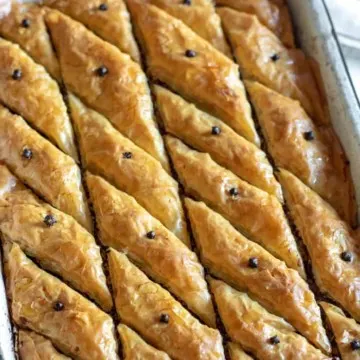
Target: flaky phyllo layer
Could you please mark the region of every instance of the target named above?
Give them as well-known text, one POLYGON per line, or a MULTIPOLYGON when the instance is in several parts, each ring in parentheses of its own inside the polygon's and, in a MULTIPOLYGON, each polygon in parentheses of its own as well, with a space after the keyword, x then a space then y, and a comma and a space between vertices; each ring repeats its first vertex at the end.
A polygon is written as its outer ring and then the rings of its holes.
POLYGON ((290 15, 285 0, 212 0, 45 0, 40 4, 16 4, 0 22, 0 230, 5 278, 12 323, 18 331, 17 347, 20 360, 115 360, 121 358, 127 360, 322 360, 338 354, 347 360, 360 359, 360 265, 359 234, 351 229, 356 225, 356 205, 348 161, 331 126, 325 99, 310 59, 295 44, 290 15))

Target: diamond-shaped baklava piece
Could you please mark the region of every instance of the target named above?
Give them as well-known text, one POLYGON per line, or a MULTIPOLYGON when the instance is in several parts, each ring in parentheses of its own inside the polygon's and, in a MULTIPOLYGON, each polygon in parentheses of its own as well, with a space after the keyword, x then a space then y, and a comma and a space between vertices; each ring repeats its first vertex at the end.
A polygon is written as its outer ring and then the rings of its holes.
POLYGON ((13 321, 20 327, 25 327, 45 336, 52 341, 54 345, 67 355, 75 358, 87 360, 118 360, 113 319, 91 302, 73 290, 55 277, 40 269, 29 259, 25 255, 17 245, 5 244, 5 270, 7 286, 7 292, 9 297, 13 321))
POLYGON ((138 64, 134 62, 125 54, 112 45, 99 38, 81 24, 55 10, 47 12, 46 20, 60 63, 63 80, 67 88, 81 99, 85 104, 108 118, 116 128, 135 143, 161 162, 164 168, 168 169, 168 162, 162 139, 155 120, 152 102, 147 78, 138 64))
POLYGON ((87 179, 88 188, 95 212, 99 234, 102 244, 125 252, 132 259, 150 276, 165 287, 183 302, 209 326, 216 327, 215 315, 210 295, 204 277, 204 270, 197 257, 188 247, 136 202, 134 198, 115 188, 100 177, 88 174, 87 179))
POLYGON ((248 182, 275 196, 281 201, 283 201, 282 193, 280 185, 276 180, 274 176, 272 167, 267 158, 265 153, 256 146, 239 135, 224 123, 218 119, 202 111, 195 106, 174 93, 160 86, 155 85, 154 89, 158 109, 167 132, 181 139, 186 143, 198 150, 209 153, 215 161, 232 171, 236 175, 248 182))
POLYGON ((27 124, 21 117, 13 114, 8 110, 0 105, 0 159, 6 163, 12 172, 37 193, 55 207, 64 212, 72 216, 82 225, 87 229, 92 231, 92 222, 82 184, 80 169, 72 158, 62 152, 31 128, 27 124))
POLYGON ((220 315, 226 330, 232 341, 238 342, 247 350, 256 356, 257 359, 275 360, 282 359, 313 360, 329 360, 329 357, 324 354, 313 346, 302 336, 297 333, 293 327, 282 318, 270 313, 257 302, 252 299, 246 293, 238 291, 221 281, 212 279, 210 283, 220 315))
POLYGON ((173 17, 155 6, 147 4, 139 0, 128 0, 129 8, 147 59, 148 71, 151 77, 164 83, 205 110, 217 116, 240 134, 258 146, 261 142, 255 128, 251 113, 251 109, 246 97, 244 86, 239 77, 238 66, 190 29, 181 21, 173 17))
POLYGON ((112 299, 106 283, 106 279, 102 268, 103 264, 99 249, 92 235, 76 222, 74 218, 59 211, 41 201, 15 177, 8 170, 5 166, 0 166, 0 181, 1 185, 0 198, 0 228, 2 239, 18 244, 25 253, 34 258, 46 269, 58 275, 78 290, 92 298, 105 310, 110 311, 112 307, 112 299))
POLYGON ((308 285, 295 270, 288 268, 285 263, 277 259, 259 245, 247 239, 238 232, 220 215, 203 204, 186 198, 186 204, 196 244, 203 264, 213 275, 226 281, 239 289, 247 292, 253 296, 269 311, 280 315, 292 324, 300 333, 326 352, 330 352, 330 345, 322 324, 320 310, 308 285))
POLYGON ((63 151, 77 160, 77 152, 74 141, 73 131, 61 93, 58 85, 45 70, 43 66, 39 65, 32 60, 19 46, 0 38, 0 101, 6 106, 16 113, 24 117, 31 125, 48 138, 63 151))
MULTIPOLYGON (((223 32, 219 16, 216 14, 213 2, 209 0, 141 0, 142 2, 154 5, 165 11, 176 18, 180 19, 196 33, 203 38, 228 57, 232 57, 230 49, 223 32)), ((126 2, 130 2, 133 0, 126 0, 126 2)))
POLYGON ((44 66, 53 77, 58 80, 61 80, 59 64, 52 46, 46 27, 44 19, 46 9, 34 4, 19 4, 13 3, 11 11, 6 17, 2 17, 0 23, 0 35, 9 40, 19 44, 35 61, 44 66))
POLYGON ((287 49, 277 37, 274 33, 260 23, 256 16, 243 13, 227 8, 221 8, 218 11, 222 19, 225 31, 228 35, 243 77, 250 80, 255 80, 285 95, 300 101, 302 105, 309 114, 318 124, 329 124, 329 118, 326 103, 322 96, 311 68, 309 60, 300 49, 287 49))
POLYGON ((246 81, 246 87, 249 92, 252 101, 270 153, 277 167, 285 168, 299 178, 330 203, 338 211, 342 218, 353 224, 356 216, 356 206, 351 175, 346 164, 346 160, 338 140, 331 129, 316 126, 303 109, 298 101, 282 95, 256 82, 246 81))
POLYGON ((96 34, 105 40, 119 48, 123 52, 130 55, 133 60, 140 63, 140 53, 133 35, 132 28, 130 21, 130 17, 125 4, 123 0, 107 0, 103 2, 96 0, 41 0, 46 5, 56 9, 81 22, 96 34))
POLYGON ((157 219, 185 243, 189 246, 189 240, 186 223, 179 195, 178 184, 164 169, 159 162, 116 130, 106 118, 85 106, 71 94, 69 98, 72 118, 78 137, 83 166, 96 175, 101 175, 114 184, 117 188, 130 194, 157 219))
POLYGON ((360 304, 359 300, 360 286, 360 255, 358 241, 351 233, 349 225, 340 219, 335 210, 318 195, 288 171, 281 170, 279 176, 283 188, 286 201, 293 219, 302 239, 306 246, 310 259, 316 283, 322 292, 333 299, 352 315, 356 320, 360 321, 360 304))
POLYGON ((291 20, 285 0, 216 0, 216 5, 229 7, 237 10, 243 12, 255 15, 258 17, 259 21, 275 33, 287 47, 295 47, 294 38, 291 20))
POLYGON ((108 256, 111 279, 117 311, 123 322, 135 330, 147 341, 168 354, 174 360, 190 359, 195 360, 225 360, 222 342, 222 338, 219 331, 202 324, 195 318, 163 288, 150 280, 147 276, 131 263, 125 255, 110 249, 108 256))
POLYGON ((167 143, 174 166, 186 193, 207 203, 231 222, 238 229, 251 239, 259 243, 275 256, 284 261, 288 266, 297 270, 305 277, 303 263, 296 242, 284 213, 281 203, 275 197, 242 180, 229 171, 214 162, 208 154, 195 151, 173 137, 167 136, 167 143))

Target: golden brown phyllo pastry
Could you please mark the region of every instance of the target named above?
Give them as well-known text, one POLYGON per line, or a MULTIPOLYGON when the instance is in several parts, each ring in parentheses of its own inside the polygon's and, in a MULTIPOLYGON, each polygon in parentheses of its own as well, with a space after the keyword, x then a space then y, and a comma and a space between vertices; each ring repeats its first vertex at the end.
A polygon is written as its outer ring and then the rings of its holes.
MULTIPOLYGON (((213 2, 210 0, 181 0, 183 1, 175 0, 139 0, 143 2, 154 5, 165 11, 174 17, 180 19, 196 33, 206 40, 216 48, 227 56, 232 57, 231 52, 224 35, 219 16, 216 14, 213 2)), ((134 0, 126 0, 128 3, 134 0)))
POLYGON ((186 193, 206 203, 220 213, 249 238, 259 243, 274 255, 285 262, 288 266, 297 270, 305 277, 302 259, 281 205, 277 198, 255 187, 240 179, 232 173, 215 163, 209 155, 192 150, 180 141, 168 135, 167 143, 174 166, 186 193))
POLYGON ((294 39, 292 25, 288 9, 285 0, 216 0, 216 5, 229 7, 245 13, 256 15, 260 22, 275 33, 287 47, 294 47, 294 39))
POLYGON ((123 52, 131 56, 134 61, 140 62, 140 53, 133 35, 129 14, 123 0, 108 0, 102 3, 97 0, 41 0, 45 5, 57 9, 87 26, 92 31, 105 40, 119 48, 123 52))
POLYGON ((222 19, 224 27, 232 46, 243 77, 250 80, 255 80, 285 95, 300 101, 302 105, 309 114, 318 124, 329 124, 329 119, 324 100, 322 98, 308 59, 300 49, 287 49, 281 42, 274 33, 260 23, 256 16, 245 13, 239 12, 229 8, 221 8, 218 11, 222 19))
POLYGON ((207 152, 211 155, 214 160, 244 180, 275 196, 282 202, 283 200, 281 188, 274 176, 272 167, 268 161, 265 153, 256 146, 238 134, 220 120, 200 110, 196 107, 179 96, 163 87, 156 85, 154 88, 158 109, 167 132, 181 139, 186 143, 200 151, 207 152))
POLYGON ((360 229, 355 230, 357 214, 349 163, 331 124, 324 90, 315 61, 296 48, 286 0, 42 0, 36 1, 14 1, 10 12, 0 19, 0 247, 15 344, 20 360, 292 360, 327 360, 340 355, 346 360, 360 360, 360 229))
POLYGON ((165 169, 168 169, 168 163, 161 136, 155 121, 150 93, 146 77, 139 65, 115 47, 99 38, 81 24, 54 10, 47 13, 46 22, 49 28, 53 42, 59 58, 63 80, 67 88, 81 99, 87 105, 108 118, 116 128, 135 143, 161 162, 165 169))
POLYGON ((181 202, 179 196, 177 183, 165 170, 158 161, 125 137, 112 126, 108 120, 98 113, 86 107, 74 96, 70 95, 70 107, 73 121, 78 136, 83 165, 88 170, 97 175, 101 175, 121 190, 130 194, 157 219, 185 243, 189 245, 188 233, 181 202))
POLYGON ((252 360, 252 357, 245 353, 239 344, 235 343, 229 343, 228 345, 228 349, 230 360, 252 360))
POLYGON ((2 239, 18 244, 25 253, 34 258, 46 269, 60 276, 78 290, 86 294, 107 311, 112 309, 112 299, 106 284, 106 279, 102 267, 102 261, 99 248, 96 244, 95 240, 74 218, 59 211, 40 200, 16 178, 11 174, 5 166, 0 166, 0 229, 2 239))
POLYGON ((259 359, 275 360, 282 359, 325 360, 330 358, 322 353, 308 342, 304 337, 298 334, 292 326, 283 319, 270 313, 258 303, 252 299, 245 293, 237 291, 222 281, 211 279, 210 283, 220 315, 226 330, 232 341, 238 342, 247 350, 253 354, 259 359))
POLYGON ((58 352, 57 350, 49 340, 42 336, 35 333, 31 331, 20 330, 18 334, 19 340, 19 351, 20 359, 23 360, 71 360, 70 358, 58 352))
POLYGON ((124 323, 137 331, 141 336, 159 349, 166 352, 174 360, 190 359, 195 360, 210 360, 217 359, 225 360, 221 336, 219 332, 202 324, 195 318, 163 288, 152 281, 134 265, 128 259, 124 254, 111 250, 108 255, 110 272, 117 312, 124 323))
POLYGON ((0 65, 1 69, 0 74, 0 101, 13 111, 22 116, 39 131, 47 137, 62 150, 77 161, 77 155, 71 123, 57 83, 50 76, 42 66, 35 63, 19 46, 2 39, 0 39, 0 65))
POLYGON ((307 248, 316 282, 322 292, 329 296, 345 308, 356 320, 360 321, 360 304, 358 300, 360 291, 360 265, 359 261, 360 255, 358 241, 352 235, 348 224, 341 220, 333 208, 297 178, 286 170, 281 170, 279 177, 284 189, 285 198, 296 226, 307 248))
POLYGON ((209 43, 196 34, 181 21, 171 16, 155 6, 147 4, 139 0, 128 0, 129 9, 133 18, 135 29, 143 46, 150 76, 154 79, 159 80, 212 114, 217 116, 245 138, 259 146, 260 141, 252 119, 250 106, 246 98, 244 87, 239 77, 238 66, 225 56, 212 47, 209 43))
POLYGON ((285 263, 277 259, 257 244, 247 239, 239 233, 220 215, 203 204, 186 198, 186 205, 195 239, 203 264, 213 275, 226 281, 238 288, 249 293, 271 312, 278 314, 288 321, 303 335, 311 342, 326 352, 330 352, 330 345, 321 321, 320 310, 308 285, 295 270, 288 268, 285 263))
POLYGON ((150 276, 171 291, 180 299, 209 326, 216 327, 215 316, 210 294, 205 281, 203 268, 200 264, 196 255, 173 234, 136 202, 134 198, 115 188, 100 177, 88 174, 87 179, 88 188, 95 212, 99 234, 102 244, 125 252, 132 259, 150 276))
POLYGON ((17 245, 7 244, 5 251, 5 270, 8 294, 10 301, 13 320, 18 326, 27 328, 47 337, 65 354, 76 359, 92 360, 96 359, 111 360, 117 360, 117 345, 115 339, 113 319, 90 302, 56 278, 37 267, 31 260, 27 258, 17 245))
POLYGON ((117 327, 121 340, 124 360, 171 360, 167 354, 162 351, 156 349, 150 345, 145 342, 138 334, 125 325, 122 324, 117 327))
POLYGON ((0 35, 9 40, 19 44, 35 61, 44 66, 53 77, 58 80, 61 80, 60 69, 59 64, 49 38, 44 19, 45 9, 37 5, 31 4, 18 4, 14 3, 10 12, 7 16, 2 18, 0 22, 0 35))
POLYGON ((321 305, 326 315, 328 321, 335 336, 335 340, 340 352, 342 360, 360 360, 360 326, 355 320, 350 318, 346 316, 342 310, 336 306, 325 302, 320 302, 321 305))
POLYGON ((258 119, 267 143, 267 147, 277 167, 285 168, 295 175, 330 203, 339 213, 341 217, 352 224, 356 222, 356 206, 351 176, 341 147, 331 129, 316 126, 297 101, 282 95, 256 82, 246 81, 246 86, 257 114, 258 119))
POLYGON ((14 115, 8 110, 0 105, 0 159, 6 163, 13 173, 17 176, 37 193, 52 205, 58 209, 72 216, 83 226, 88 230, 92 231, 92 222, 82 185, 80 169, 72 158, 66 155, 58 149, 34 130, 30 128, 20 116, 14 115))

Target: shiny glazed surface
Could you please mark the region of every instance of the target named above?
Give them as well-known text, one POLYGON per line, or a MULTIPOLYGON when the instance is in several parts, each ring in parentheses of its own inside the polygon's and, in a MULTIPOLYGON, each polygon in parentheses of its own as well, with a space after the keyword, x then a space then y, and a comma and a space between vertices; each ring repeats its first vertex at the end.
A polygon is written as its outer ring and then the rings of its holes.
POLYGON ((1 165, 0 178, 0 228, 2 239, 18 244, 24 252, 36 259, 46 269, 59 275, 77 289, 93 298, 108 312, 112 307, 112 299, 106 284, 106 279, 102 267, 102 260, 100 254, 100 250, 91 234, 90 234, 71 217, 40 201, 20 184, 16 186, 18 181, 5 167, 1 165), (51 228, 44 223, 45 216, 51 214, 57 222, 51 228))
POLYGON ((24 254, 17 245, 12 245, 5 253, 5 271, 7 275, 7 291, 10 299, 13 319, 17 325, 26 327, 48 337, 61 351, 75 359, 88 360, 117 360, 117 346, 114 336, 114 324, 110 316, 103 312, 92 303, 54 277, 39 268, 30 260, 24 254), (59 301, 64 305, 64 309, 60 311, 54 311, 54 304, 59 301))
POLYGON ((74 142, 74 138, 71 123, 57 83, 53 80, 42 66, 35 63, 19 46, 2 39, 0 39, 0 101, 15 112, 22 116, 37 129, 46 136, 56 145, 66 153, 77 160, 77 151, 74 142), (23 76, 18 80, 13 80, 12 75, 15 70, 21 70, 23 76))
POLYGON ((276 34, 287 47, 295 47, 292 24, 286 3, 282 0, 216 0, 216 4, 219 6, 224 6, 232 8, 242 12, 250 13, 257 16, 261 23, 266 26, 276 34))
POLYGON ((124 360, 171 360, 169 356, 165 353, 156 349, 150 345, 145 342, 140 336, 128 327, 125 325, 121 324, 117 327, 121 340, 124 360))
POLYGON ((33 4, 13 4, 12 6, 11 13, 5 17, 2 17, 0 23, 0 35, 9 40, 18 44, 37 62, 45 67, 52 77, 58 80, 61 80, 60 69, 59 64, 51 44, 44 20, 46 9, 33 4), (25 18, 29 22, 29 26, 27 27, 22 26, 22 22, 25 18))
POLYGON ((245 293, 237 291, 222 281, 216 280, 211 280, 210 283, 221 318, 228 333, 233 341, 237 341, 246 349, 255 355, 258 359, 279 360, 330 360, 331 358, 321 353, 321 351, 310 345, 306 339, 296 333, 294 328, 283 319, 270 313, 245 293), (268 341, 272 336, 276 336, 281 341, 277 344, 272 344, 268 341))
POLYGON ((228 221, 202 203, 186 199, 186 205, 195 239, 203 263, 213 275, 223 279, 243 291, 247 291, 266 307, 269 311, 285 318, 302 334, 317 346, 327 352, 330 352, 330 345, 323 327, 319 308, 308 285, 295 270, 289 268, 281 261, 275 258, 263 248, 255 243, 245 238, 232 227, 228 221), (256 258, 258 262, 258 268, 250 268, 249 263, 250 258, 256 258))
POLYGON ((162 81, 174 90, 180 93, 201 107, 218 117, 250 141, 259 146, 260 141, 252 119, 250 106, 246 98, 244 87, 239 78, 238 66, 195 33, 182 22, 156 7, 145 3, 140 0, 128 0, 129 9, 134 21, 134 26, 143 45, 148 67, 148 72, 153 79, 162 81), (191 58, 185 56, 186 49, 196 51, 196 56, 191 58))
POLYGON ((235 56, 240 67, 242 75, 245 79, 255 80, 285 95, 300 101, 302 105, 309 114, 319 124, 329 124, 329 118, 324 100, 321 96, 316 83, 314 75, 310 67, 309 59, 305 57, 304 53, 298 49, 287 49, 281 42, 274 33, 269 30, 259 22, 256 16, 243 13, 227 8, 222 8, 218 10, 224 26, 224 29, 228 36, 234 50, 235 56), (280 58, 276 60, 271 59, 275 54, 280 58))
POLYGON ((92 231, 92 222, 82 185, 81 178, 80 169, 72 158, 66 155, 59 150, 35 131, 29 127, 21 117, 12 114, 5 108, 0 105, 0 159, 4 161, 9 166, 10 170, 37 193, 43 197, 52 205, 62 211, 72 216, 83 226, 90 231, 92 231), (32 158, 28 159, 24 158, 23 153, 24 148, 32 150, 32 158))
POLYGON ((284 190, 284 194, 296 226, 307 248, 316 282, 322 292, 328 295, 340 304, 356 319, 360 322, 360 281, 360 258, 358 241, 351 233, 349 226, 341 220, 333 208, 324 201, 314 192, 293 175, 285 170, 281 170, 279 177, 284 190), (346 251, 351 252, 352 260, 348 263, 341 258, 341 254, 346 251))
POLYGON ((111 250, 108 256, 111 276, 115 298, 116 307, 119 315, 125 324, 133 328, 147 340, 159 349, 163 350, 174 360, 190 359, 195 360, 225 359, 221 336, 218 331, 203 325, 186 310, 165 290, 157 284, 148 279, 141 271, 130 262, 124 254, 111 250), (159 320, 162 314, 167 314, 169 318, 169 323, 163 323, 159 320))
POLYGON ((209 153, 214 160, 241 178, 269 193, 275 195, 282 202, 283 200, 281 188, 274 176, 272 167, 268 161, 266 154, 256 146, 239 135, 220 120, 200 110, 193 105, 174 93, 160 86, 155 85, 154 90, 156 97, 158 109, 167 132, 181 139, 186 143, 198 150, 209 153), (217 126, 221 130, 221 134, 217 136, 212 134, 212 130, 213 126, 217 126))
POLYGON ((51 342, 42 336, 30 331, 20 330, 19 333, 19 354, 21 360, 72 360, 66 356, 59 353, 55 348, 51 342))
POLYGON ((329 303, 321 302, 320 304, 325 312, 327 318, 329 322, 335 337, 336 342, 343 360, 360 360, 360 354, 359 350, 353 350, 351 346, 352 341, 360 339, 360 325, 356 321, 352 319, 347 317, 341 309, 329 303))
MULTIPOLYGON (((216 14, 213 2, 210 0, 191 0, 191 5, 185 5, 182 1, 174 0, 141 0, 142 2, 154 5, 182 21, 197 34, 206 40, 217 49, 232 59, 232 55, 229 46, 226 41, 221 25, 220 17, 216 14)), ((131 0, 125 0, 130 2, 131 0)))
POLYGON ((139 50, 133 35, 129 14, 123 0, 107 0, 108 10, 104 11, 99 10, 99 1, 95 0, 42 0, 45 5, 56 9, 64 13, 87 26, 91 30, 99 36, 117 47, 123 52, 130 55, 133 60, 139 63, 141 62, 139 50))
POLYGON ((115 47, 99 38, 81 24, 54 10, 47 13, 46 20, 60 63, 63 80, 67 88, 81 99, 89 106, 107 117, 117 129, 162 163, 165 169, 168 169, 168 163, 162 139, 154 118, 153 107, 146 77, 139 65, 131 60, 128 55, 122 53, 115 47), (104 65, 108 72, 103 76, 99 76, 97 70, 104 65))
POLYGON ((273 196, 243 181, 229 171, 216 164, 209 155, 192 150, 177 139, 167 136, 166 140, 175 169, 184 188, 186 193, 200 200, 204 201, 230 221, 238 229, 251 239, 262 245, 275 256, 285 261, 288 266, 297 270, 305 277, 302 260, 282 207, 279 201, 273 196), (238 196, 232 196, 230 191, 235 188, 238 192, 238 196))
POLYGON ((182 206, 179 196, 177 183, 164 169, 160 163, 120 133, 100 114, 87 108, 72 95, 70 99, 72 117, 78 137, 83 164, 86 169, 97 175, 101 175, 114 184, 121 190, 131 195, 156 218, 186 244, 190 245, 182 206), (130 158, 125 157, 125 153, 131 153, 130 158))
POLYGON ((118 190, 98 176, 87 174, 87 184, 97 220, 97 225, 102 244, 124 252, 138 264, 141 269, 158 282, 167 288, 183 301, 209 326, 216 327, 215 316, 210 294, 205 281, 203 268, 195 254, 143 208, 137 203, 135 199, 125 193, 118 190), (147 236, 150 231, 155 231, 155 238, 150 240, 147 236))
POLYGON ((273 91, 255 82, 246 82, 246 86, 256 110, 258 119, 267 143, 268 149, 277 167, 285 168, 298 177, 332 205, 338 211, 342 218, 352 224, 356 224, 356 204, 351 176, 349 168, 346 164, 346 159, 338 140, 332 130, 316 126, 306 113, 298 102, 273 91), (305 136, 309 131, 315 139, 307 140, 305 136))

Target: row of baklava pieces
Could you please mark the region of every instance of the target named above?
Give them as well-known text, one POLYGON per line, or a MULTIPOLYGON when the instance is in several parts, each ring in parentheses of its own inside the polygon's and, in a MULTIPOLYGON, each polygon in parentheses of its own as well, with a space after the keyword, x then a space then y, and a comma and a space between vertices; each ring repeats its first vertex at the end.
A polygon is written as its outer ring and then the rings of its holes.
MULTIPOLYGON (((218 134, 212 134, 215 135, 220 135, 218 134)), ((215 132, 217 132, 216 129, 215 132)), ((236 196, 236 194, 233 195, 236 196)), ((256 262, 256 261, 255 260, 255 262, 256 262)))

